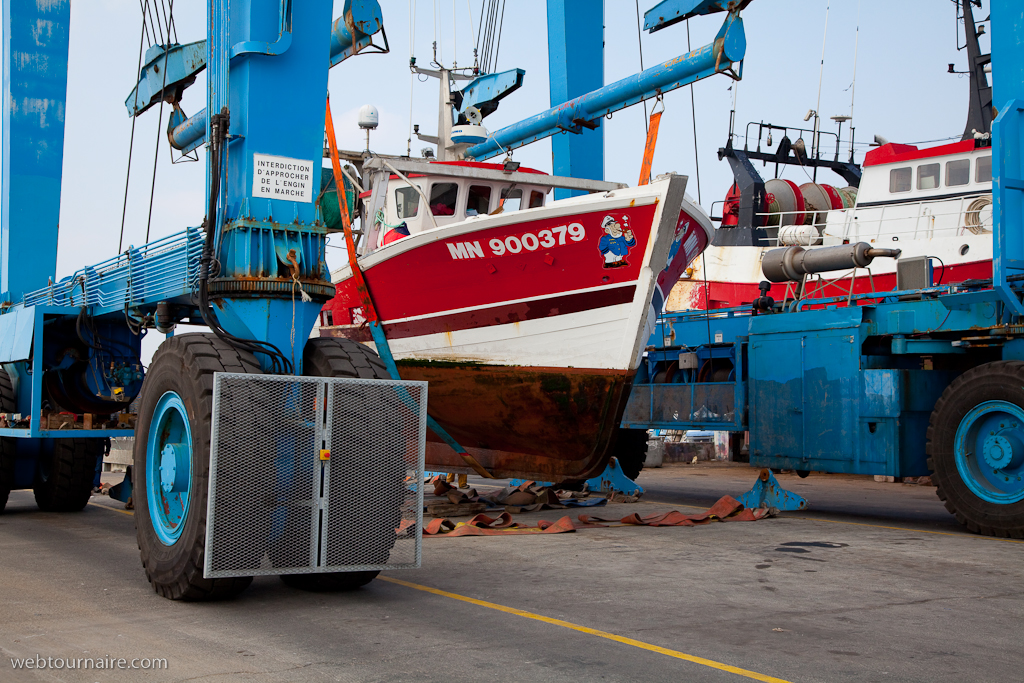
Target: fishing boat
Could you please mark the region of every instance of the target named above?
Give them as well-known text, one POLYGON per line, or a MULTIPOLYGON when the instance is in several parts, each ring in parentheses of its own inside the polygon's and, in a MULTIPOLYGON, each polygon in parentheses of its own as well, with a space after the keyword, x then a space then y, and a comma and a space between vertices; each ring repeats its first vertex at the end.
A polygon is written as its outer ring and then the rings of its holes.
MULTIPOLYGON (((483 467, 496 476, 516 476, 559 481, 587 478, 601 472, 613 452, 639 469, 647 434, 622 436, 617 429, 634 375, 670 287, 711 241, 714 231, 708 216, 685 193, 686 178, 670 174, 638 187, 623 187, 547 202, 551 188, 560 184, 577 185, 582 181, 556 178, 532 169, 518 169, 514 184, 500 163, 421 162, 416 172, 393 174, 373 191, 386 197, 375 235, 367 233, 359 263, 403 379, 429 380, 429 412, 483 467)), ((337 295, 323 307, 320 335, 345 337, 372 345, 355 279, 347 265, 333 273, 337 295)), ((457 452, 439 440, 428 441, 427 466, 456 472, 470 470, 457 452)))
MULTIPOLYGON (((513 161, 512 150, 551 136, 592 131, 616 111, 718 73, 738 80, 745 47, 740 11, 746 2, 707 10, 727 13, 714 42, 615 82, 573 97, 552 94, 558 105, 491 133, 481 123, 524 81, 523 69, 491 73, 496 53, 487 42, 482 59, 471 67, 447 66, 435 46, 428 68, 409 58, 413 77, 438 79, 437 135, 422 134, 410 116, 410 136, 404 157, 384 156, 368 149, 345 157, 359 169, 344 181, 335 142, 329 140, 336 182, 351 182, 361 201, 351 207, 361 217, 347 265, 331 273, 337 295, 323 307, 320 334, 371 344, 383 333, 401 378, 429 381, 429 414, 439 424, 428 437, 426 463, 431 469, 560 482, 583 480, 601 474, 614 455, 626 476, 638 475, 646 454, 647 431, 619 429, 632 382, 669 291, 715 235, 709 216, 686 195, 686 177, 670 173, 650 178, 660 113, 653 109, 637 185, 549 175, 513 161), (433 146, 412 157, 412 133, 433 146), (502 163, 485 162, 502 154, 502 163)), ((496 13, 491 11, 483 36, 501 32, 496 13)), ((359 124, 371 131, 378 119, 368 111, 359 124)), ((681 20, 653 17, 651 30, 681 20)))
MULTIPOLYGON (((816 247, 865 242, 880 247, 901 249, 901 259, 920 257, 931 262, 931 284, 953 283, 992 277, 992 196, 990 139, 982 137, 930 148, 888 143, 866 153, 859 187, 836 187, 822 183, 797 183, 779 178, 766 182, 762 213, 765 237, 752 244, 714 244, 682 277, 669 296, 667 310, 727 308, 749 304, 760 296, 761 262, 766 251, 784 246, 816 247)), ((858 269, 815 282, 806 292, 821 297, 839 297, 853 293, 893 290, 897 284, 897 260, 884 259, 873 262, 870 269, 858 269)), ((740 198, 734 189, 725 202, 723 226, 718 235, 736 228, 740 198)), ((770 294, 780 299, 786 295, 786 284, 774 284, 770 294)))
MULTIPOLYGON (((855 163, 851 116, 832 116, 839 125, 839 133, 821 132, 814 110, 815 126, 810 130, 755 121, 747 125, 742 147, 733 147, 733 129, 718 156, 729 161, 735 179, 724 200, 714 243, 684 275, 673 289, 666 310, 715 309, 744 306, 761 296, 761 260, 769 249, 796 246, 806 249, 861 242, 902 251, 899 260, 878 259, 867 268, 816 278, 801 288, 803 297, 841 297, 869 291, 887 291, 896 288, 900 261, 919 258, 929 272, 915 282, 919 287, 992 277, 991 87, 988 82, 989 55, 981 53, 971 0, 961 0, 959 9, 968 64, 969 73, 970 89, 967 123, 960 141, 930 147, 893 143, 877 135, 861 166, 855 163), (848 159, 840 153, 842 124, 851 121, 848 159), (780 171, 789 168, 806 175, 806 183, 780 177, 780 171), (832 171, 839 180, 832 184, 818 181, 818 171, 832 171), (775 177, 764 181, 755 165, 775 169, 775 177)), ((779 300, 796 293, 784 283, 771 286, 770 295, 779 300)))

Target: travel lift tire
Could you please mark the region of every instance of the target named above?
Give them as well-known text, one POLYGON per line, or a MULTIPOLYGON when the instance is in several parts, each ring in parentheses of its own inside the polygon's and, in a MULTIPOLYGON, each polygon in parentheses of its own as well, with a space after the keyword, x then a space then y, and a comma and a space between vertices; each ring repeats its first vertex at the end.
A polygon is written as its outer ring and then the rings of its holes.
MULTIPOLYGON (((176 600, 215 600, 236 596, 252 582, 252 577, 205 579, 204 574, 209 464, 214 372, 261 374, 259 363, 251 353, 237 349, 212 334, 196 333, 175 336, 163 342, 157 351, 146 375, 140 397, 133 458, 133 497, 138 545, 146 574, 155 591, 164 597, 176 600), (175 477, 173 482, 161 482, 161 466, 169 473, 169 464, 190 474, 187 478, 175 477), (164 452, 170 443, 177 447, 166 451, 175 461, 167 464, 164 452)), ((259 557, 248 563, 258 568, 259 557)), ((262 554, 263 548, 253 548, 252 552, 262 554)))
MULTIPOLYGON (((10 492, 14 486, 16 449, 15 439, 8 437, 1 437, 0 442, 0 513, 4 511, 10 492)), ((0 368, 0 412, 7 413, 14 413, 17 409, 14 388, 8 373, 0 368)))
POLYGON ((940 499, 957 520, 972 532, 999 537, 1024 538, 1024 362, 1000 361, 985 364, 968 370, 949 385, 937 402, 931 416, 927 434, 928 465, 940 499))
MULTIPOLYGON (((405 470, 396 473, 394 490, 390 492, 398 501, 384 500, 382 505, 379 495, 390 493, 382 490, 368 491, 363 489, 358 467, 377 468, 371 458, 349 459, 332 458, 332 466, 344 466, 345 477, 332 478, 332 488, 339 480, 352 487, 351 495, 344 496, 348 503, 342 511, 332 511, 328 530, 330 547, 358 554, 346 557, 346 564, 384 564, 397 536, 388 532, 398 528, 400 520, 399 505, 404 493, 405 470), (351 531, 364 536, 370 524, 377 526, 379 543, 369 545, 349 543, 346 535, 351 531)), ((303 355, 303 372, 306 376, 359 378, 364 379, 391 379, 386 367, 377 355, 366 346, 344 338, 315 338, 307 341, 303 355)), ((378 575, 380 571, 354 571, 325 573, 280 575, 286 585, 307 591, 326 592, 352 590, 367 584, 378 575)), ((360 436, 367 430, 386 426, 373 424, 378 420, 361 414, 339 422, 353 430, 344 436, 348 448, 358 447, 360 436)), ((334 416, 337 431, 339 414, 334 416)))
POLYGON ((91 496, 95 481, 97 462, 104 454, 105 440, 101 438, 64 438, 50 440, 53 444, 43 444, 40 448, 33 490, 36 502, 40 510, 50 512, 77 512, 85 508, 91 496))

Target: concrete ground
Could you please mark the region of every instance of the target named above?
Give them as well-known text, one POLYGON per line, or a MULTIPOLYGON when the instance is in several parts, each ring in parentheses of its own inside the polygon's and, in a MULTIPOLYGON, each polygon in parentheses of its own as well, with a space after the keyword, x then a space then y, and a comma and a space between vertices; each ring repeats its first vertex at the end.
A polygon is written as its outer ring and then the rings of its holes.
MULTIPOLYGON (((928 487, 875 482, 865 477, 814 474, 807 480, 781 474, 781 484, 811 499, 812 510, 749 523, 716 523, 693 528, 610 527, 556 535, 424 539, 422 569, 388 573, 361 590, 345 594, 312 594, 290 589, 275 577, 259 577, 239 599, 217 604, 177 604, 154 595, 139 564, 132 517, 107 497, 96 497, 82 514, 39 513, 29 492, 13 492, 0 529, 0 681, 598 681, 1021 681, 1024 662, 1018 631, 1024 612, 1024 544, 980 537, 962 531, 928 487), (11 657, 167 658, 168 669, 157 671, 13 671, 11 657)), ((644 472, 638 481, 649 490, 642 502, 594 509, 600 517, 679 510, 692 514, 725 494, 738 495, 750 487, 756 472, 742 465, 675 465, 644 472)), ((522 520, 557 519, 565 510, 519 515, 522 520)))

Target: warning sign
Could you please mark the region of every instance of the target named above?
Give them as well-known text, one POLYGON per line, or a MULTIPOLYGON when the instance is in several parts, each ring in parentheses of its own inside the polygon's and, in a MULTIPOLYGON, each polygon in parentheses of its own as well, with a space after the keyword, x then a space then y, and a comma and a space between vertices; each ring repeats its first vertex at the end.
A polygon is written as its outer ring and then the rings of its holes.
POLYGON ((254 166, 252 197, 279 199, 301 202, 312 202, 314 197, 313 188, 313 175, 314 165, 312 161, 260 154, 253 154, 254 166))

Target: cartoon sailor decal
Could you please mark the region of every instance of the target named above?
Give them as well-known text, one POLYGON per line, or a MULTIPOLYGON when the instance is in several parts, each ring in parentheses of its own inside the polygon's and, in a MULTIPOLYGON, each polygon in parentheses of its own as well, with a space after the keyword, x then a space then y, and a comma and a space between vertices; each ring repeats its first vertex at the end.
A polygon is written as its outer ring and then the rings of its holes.
POLYGON ((626 259, 630 249, 637 244, 633 233, 629 228, 629 217, 623 213, 618 220, 607 214, 602 221, 602 228, 606 234, 600 238, 598 247, 604 258, 604 268, 612 268, 625 267, 629 265, 626 259))

